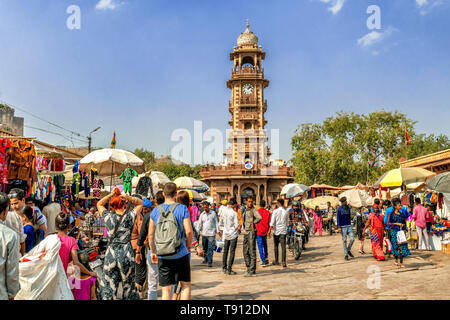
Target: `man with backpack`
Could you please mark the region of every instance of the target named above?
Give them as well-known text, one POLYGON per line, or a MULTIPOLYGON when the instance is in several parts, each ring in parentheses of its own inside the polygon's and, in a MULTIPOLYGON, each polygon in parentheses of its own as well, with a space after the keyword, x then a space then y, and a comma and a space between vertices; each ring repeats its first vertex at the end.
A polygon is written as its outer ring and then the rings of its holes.
POLYGON ((181 287, 180 296, 181 300, 189 300, 191 295, 191 275, 189 253, 193 236, 193 232, 188 208, 184 205, 176 203, 174 199, 177 191, 177 186, 172 182, 165 184, 163 192, 165 199, 164 204, 158 206, 151 212, 148 237, 151 250, 152 262, 158 261, 159 283, 162 289, 162 300, 169 300, 172 293, 172 286, 180 282, 181 287))

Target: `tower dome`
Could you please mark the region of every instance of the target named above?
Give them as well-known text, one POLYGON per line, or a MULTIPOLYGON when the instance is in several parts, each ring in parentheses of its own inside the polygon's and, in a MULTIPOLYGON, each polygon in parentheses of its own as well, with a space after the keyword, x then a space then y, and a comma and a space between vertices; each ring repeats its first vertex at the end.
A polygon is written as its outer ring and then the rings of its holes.
POLYGON ((249 29, 249 21, 247 20, 246 30, 243 32, 241 34, 238 38, 237 41, 238 46, 247 45, 257 45, 258 41, 258 37, 252 32, 249 29))

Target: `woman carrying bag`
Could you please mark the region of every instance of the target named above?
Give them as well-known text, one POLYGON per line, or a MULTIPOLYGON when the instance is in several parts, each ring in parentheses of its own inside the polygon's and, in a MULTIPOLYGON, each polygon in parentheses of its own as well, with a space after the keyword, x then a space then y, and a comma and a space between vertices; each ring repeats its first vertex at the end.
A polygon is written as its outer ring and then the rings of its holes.
POLYGON ((406 220, 408 217, 408 212, 403 210, 399 199, 393 199, 393 206, 394 208, 392 213, 388 213, 389 215, 387 219, 387 226, 389 230, 392 247, 392 253, 395 258, 395 265, 399 265, 401 268, 404 268, 403 262, 403 258, 411 254, 409 250, 406 235, 406 220), (400 264, 397 262, 400 257, 400 264))

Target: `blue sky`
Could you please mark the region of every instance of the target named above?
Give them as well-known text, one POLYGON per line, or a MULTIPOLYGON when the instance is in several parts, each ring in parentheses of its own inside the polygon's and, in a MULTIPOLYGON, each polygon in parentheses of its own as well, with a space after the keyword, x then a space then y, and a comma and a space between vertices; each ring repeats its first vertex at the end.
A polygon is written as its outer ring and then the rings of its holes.
MULTIPOLYGON (((66 128, 86 135, 99 125, 103 128, 93 136, 94 147, 108 147, 115 129, 117 133, 117 147, 127 149, 143 147, 153 151, 158 155, 168 154, 175 143, 170 141, 172 130, 183 127, 193 132, 194 120, 203 120, 203 129, 214 128, 226 131, 230 117, 227 106, 232 92, 225 87, 232 67, 229 57, 237 38, 245 29, 246 18, 250 19, 250 28, 259 38, 259 43, 267 53, 264 68, 271 85, 266 89, 268 129, 280 129, 280 157, 287 161, 291 156, 290 139, 298 125, 305 122, 320 122, 340 110, 366 113, 381 109, 402 111, 418 122, 415 130, 420 133, 450 134, 450 36, 450 0, 294 0, 272 1, 255 0, 239 1, 169 0, 36 0, 32 1, 0 0, 0 99, 41 116, 66 128), (381 10, 381 30, 369 30, 365 22, 369 16, 366 12, 369 5, 378 5, 381 10), (81 10, 81 30, 68 30, 66 8, 77 4, 81 10)), ((72 145, 65 138, 26 128, 24 133, 50 143, 72 145)), ((16 110, 16 115, 25 117, 25 125, 66 133, 16 110)))

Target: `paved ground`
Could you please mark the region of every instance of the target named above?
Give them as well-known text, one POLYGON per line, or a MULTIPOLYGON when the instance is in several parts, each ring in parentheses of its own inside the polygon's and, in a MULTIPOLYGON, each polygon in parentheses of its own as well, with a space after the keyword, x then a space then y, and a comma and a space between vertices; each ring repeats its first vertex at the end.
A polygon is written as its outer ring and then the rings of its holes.
MULTIPOLYGON (((358 253, 359 242, 355 241, 352 251, 356 258, 345 262, 340 234, 331 236, 327 235, 311 238, 306 250, 297 262, 288 250, 288 269, 276 266, 261 268, 258 253, 257 276, 248 278, 243 276, 245 272, 245 265, 242 252, 242 236, 240 237, 236 251, 235 264, 232 268, 239 274, 232 276, 222 274, 221 263, 222 253, 215 253, 213 269, 201 264, 202 259, 193 254, 192 265, 192 300, 215 299, 229 299, 233 300, 246 299, 266 299, 270 300, 283 299, 340 299, 450 299, 450 255, 446 255, 438 251, 427 252, 421 251, 412 251, 412 256, 407 257, 404 262, 406 269, 400 269, 394 265, 394 258, 380 263, 372 257, 369 239, 365 243, 365 256, 358 253), (380 272, 380 289, 369 289, 367 284, 369 276, 374 276, 374 271, 370 272, 370 268, 377 268, 380 272)), ((269 239, 269 258, 272 262, 273 254, 272 239, 269 239)), ((376 285, 375 281, 369 283, 376 285)))

